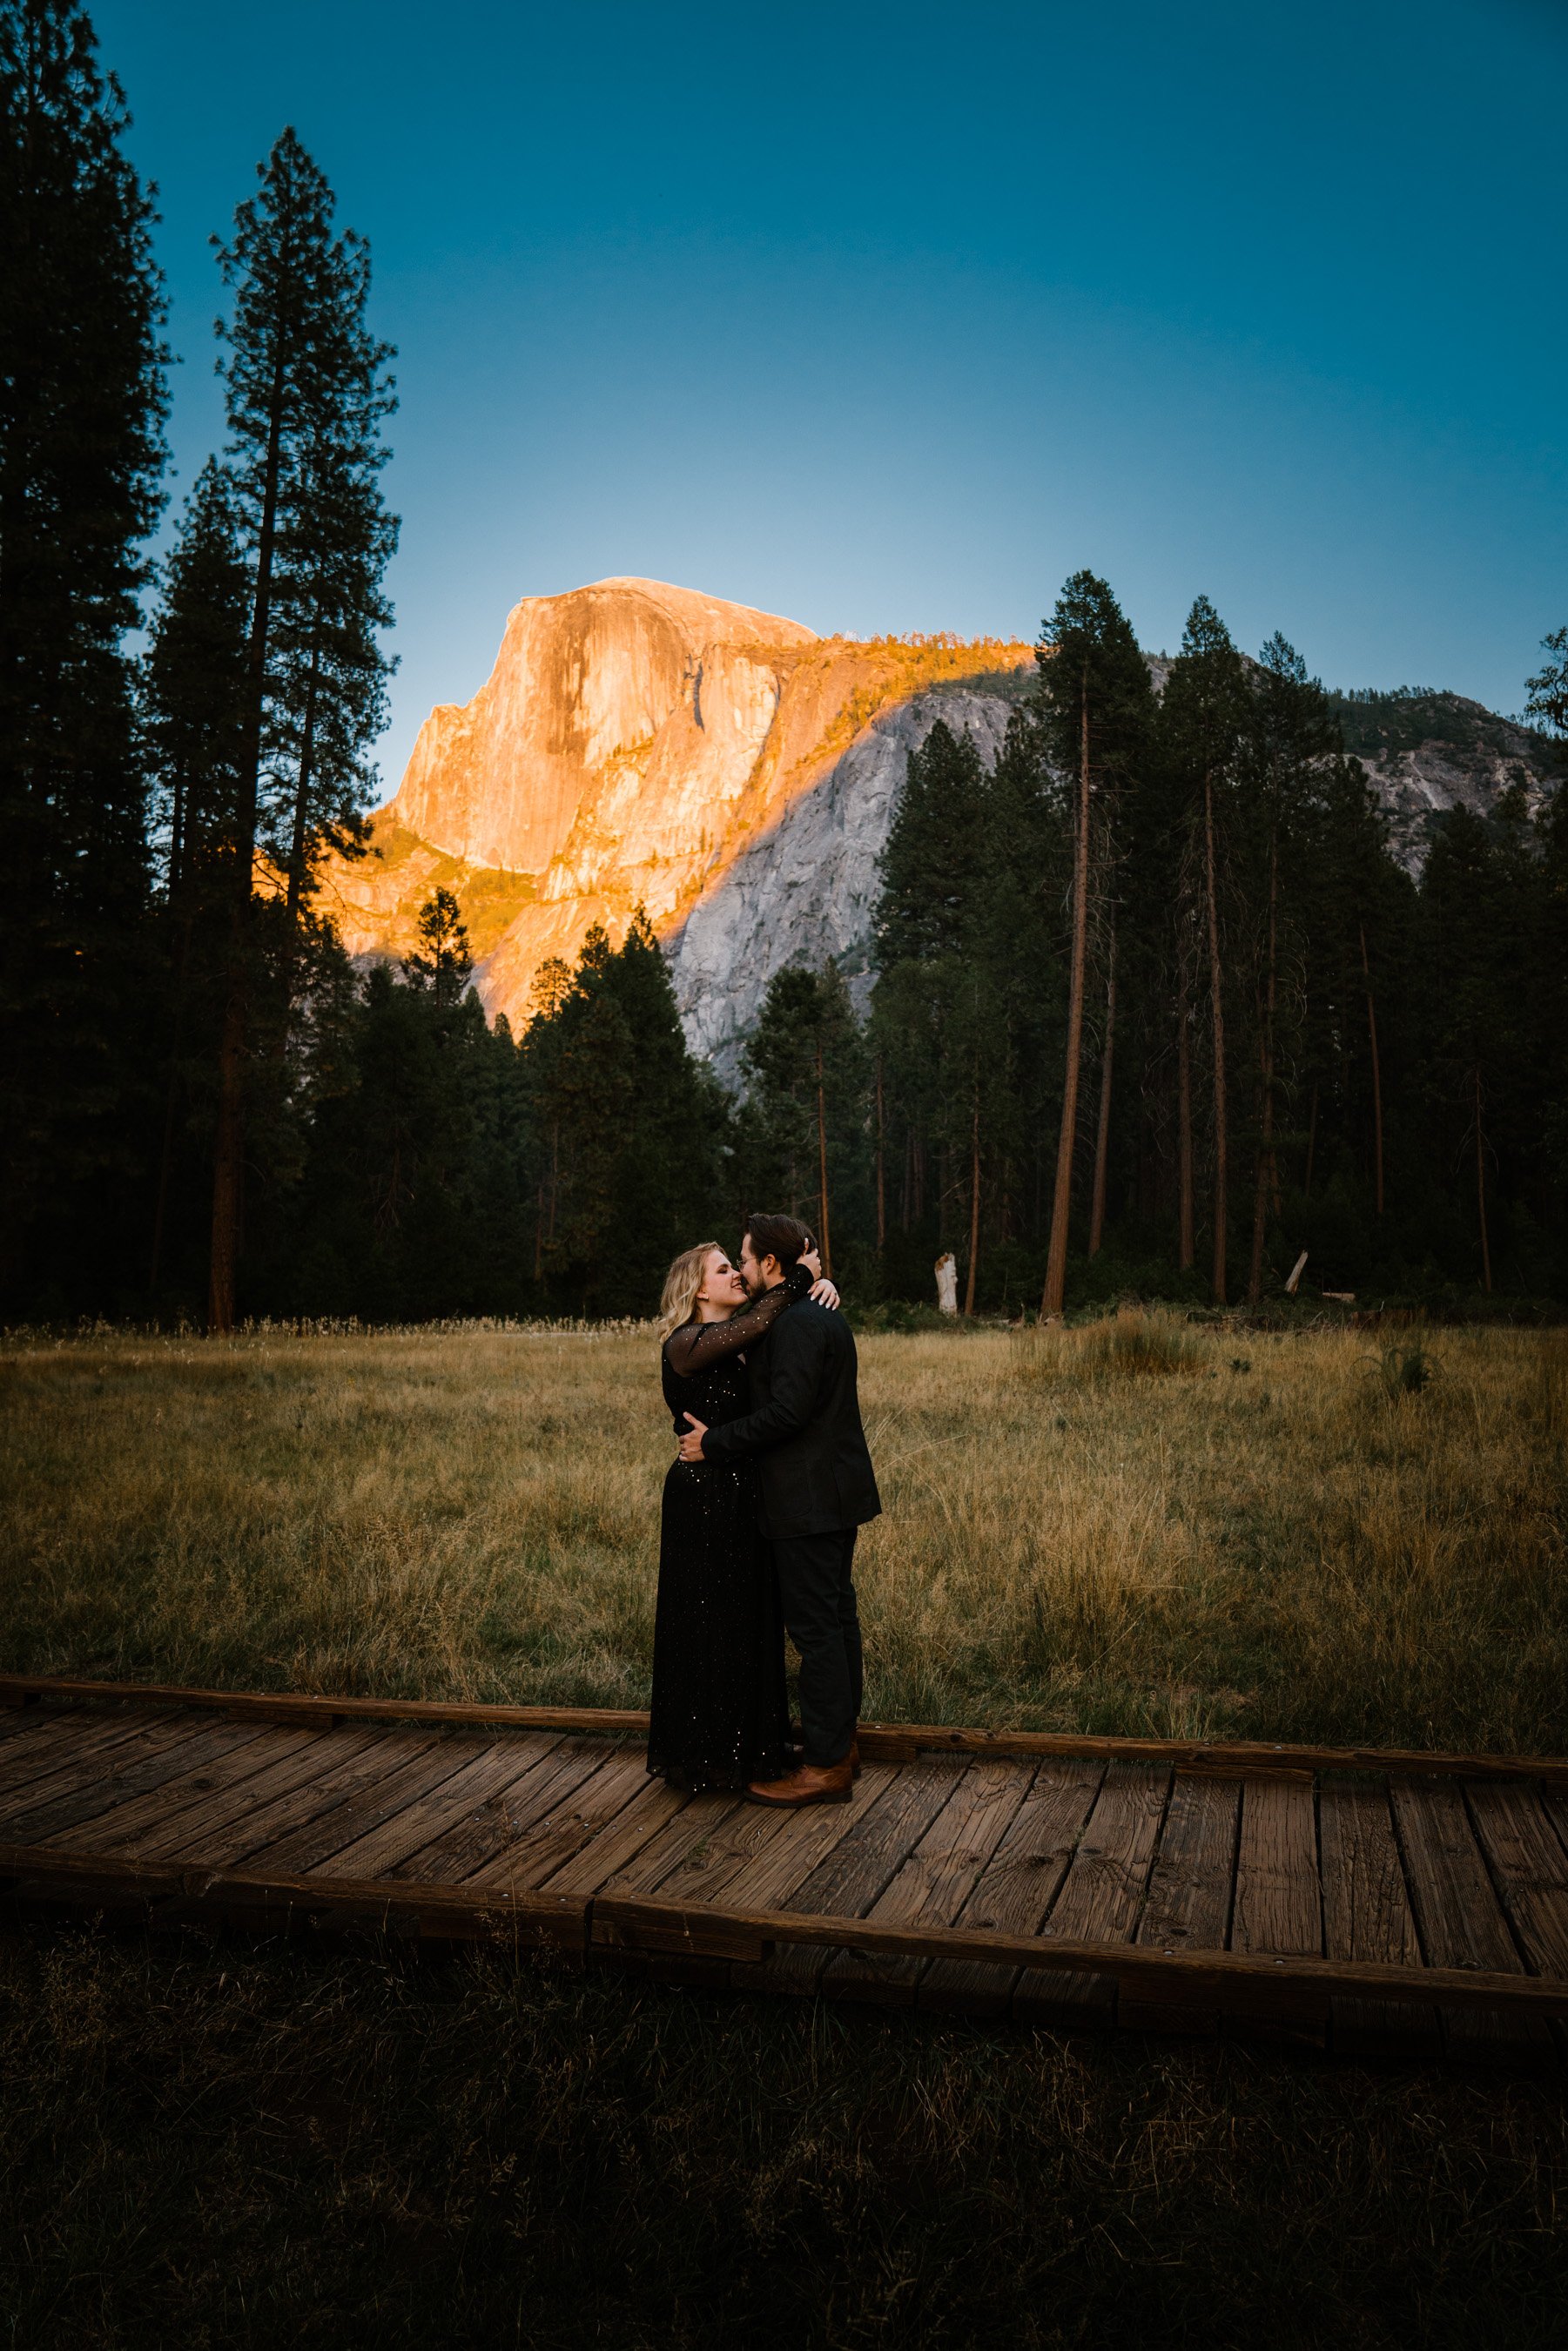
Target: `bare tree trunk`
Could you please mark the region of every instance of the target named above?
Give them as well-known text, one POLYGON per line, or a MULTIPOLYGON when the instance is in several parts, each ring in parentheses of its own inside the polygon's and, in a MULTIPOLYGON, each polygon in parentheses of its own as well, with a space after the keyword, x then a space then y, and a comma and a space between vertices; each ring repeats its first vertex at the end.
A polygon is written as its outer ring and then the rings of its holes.
POLYGON ((1270 1193, 1277 1195, 1278 1184, 1274 1162, 1274 1035, 1277 991, 1278 823, 1270 832, 1270 901, 1266 988, 1260 1044, 1261 1096, 1249 1297, 1254 1305, 1260 1301, 1267 1218, 1270 1193))
POLYGON ((831 1278, 832 1268, 831 1243, 825 1115, 825 1101, 822 1047, 819 1034, 816 1050, 816 1087, 820 1184, 821 1229, 819 1236, 822 1265, 826 1274, 831 1278))
POLYGON ((1092 1198, 1089 1253, 1091 1258, 1098 1254, 1103 1243, 1108 1176, 1108 1152, 1112 1100, 1116 997, 1116 935, 1114 913, 1113 909, 1109 943, 1106 1003, 1106 1026, 1101 1073, 1101 1085, 1092 1198))
POLYGON ((1488 1221, 1485 1177, 1485 1154, 1482 1110, 1481 1070, 1478 1061, 1473 1071, 1478 1210, 1481 1247, 1484 1287, 1488 1295, 1493 1291, 1493 1281, 1488 1221))
POLYGON ((972 1317, 975 1306, 979 1235, 980 1203, 980 1130, 978 1075, 977 1071, 974 1086, 971 1145, 971 1195, 968 1262, 963 1313, 966 1319, 972 1317))
POLYGON ((275 553, 284 400, 284 350, 279 340, 275 353, 257 556, 256 581, 247 654, 246 746, 241 771, 244 789, 235 861, 227 993, 219 1056, 208 1315, 209 1328, 219 1334, 233 1330, 244 1204, 245 1089, 251 990, 250 927, 267 665, 275 553))
POLYGON ((1081 751, 1073 882, 1074 908, 1063 1098, 1046 1275, 1040 1311, 1042 1317, 1060 1315, 1063 1306, 1081 1062, 1086 955, 1091 775, 1087 664, 1081 681, 1081 751))
POLYGON ((1384 1215, 1385 1199, 1384 1128, 1379 1052, 1374 998, 1364 927, 1364 924, 1358 925, 1362 965, 1366 1000, 1374 1101, 1375 1212, 1380 1218, 1384 1215))
POLYGON ((1188 991, 1185 958, 1182 964, 1177 1011, 1178 1150, 1178 1249, 1181 1270, 1191 1270, 1196 1255, 1194 1165, 1188 991))
POLYGON ((1211 1006, 1214 1147, 1215 1151, 1212 1292, 1215 1304, 1226 1304, 1227 1284, 1228 1123, 1221 959, 1218 924, 1213 778, 1212 769, 1206 771, 1204 789, 1205 873, 1211 1006))
POLYGON ((884 1252, 886 1228, 884 1177, 884 1113, 882 1057, 880 1051, 876 1057, 875 1072, 876 1147, 876 1245, 879 1257, 884 1252))
POLYGON ((173 1134, 178 1087, 178 1063, 183 1033, 193 921, 188 914, 184 922, 177 984, 174 1025, 171 1051, 155 1204, 148 1288, 149 1301, 155 1301, 160 1277, 173 1148, 173 1134))

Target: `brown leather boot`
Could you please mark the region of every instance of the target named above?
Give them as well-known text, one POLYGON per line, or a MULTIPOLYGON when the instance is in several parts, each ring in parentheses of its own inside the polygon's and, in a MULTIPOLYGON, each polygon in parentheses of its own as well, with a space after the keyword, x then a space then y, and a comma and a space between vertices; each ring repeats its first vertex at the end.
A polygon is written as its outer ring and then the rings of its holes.
POLYGON ((848 1758, 828 1768, 805 1765, 777 1781, 751 1783, 746 1792, 749 1799, 758 1803, 783 1808, 797 1808, 815 1802, 850 1802, 852 1791, 852 1771, 848 1758))

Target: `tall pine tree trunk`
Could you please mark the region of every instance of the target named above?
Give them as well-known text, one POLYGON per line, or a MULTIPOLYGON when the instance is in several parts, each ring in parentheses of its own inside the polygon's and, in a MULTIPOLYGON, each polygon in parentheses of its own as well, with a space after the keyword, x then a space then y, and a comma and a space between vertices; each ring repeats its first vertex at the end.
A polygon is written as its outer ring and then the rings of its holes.
POLYGON ((816 1049, 816 1092, 821 1217, 821 1254, 824 1271, 831 1279, 832 1267, 831 1239, 825 1112, 825 1097, 822 1048, 820 1032, 816 1049))
POLYGON ((1267 1218, 1270 1197, 1277 1196, 1278 1185, 1274 1164, 1274 1038, 1277 998, 1278 827, 1270 831, 1268 955, 1264 1004, 1260 1040, 1260 1143, 1257 1162, 1249 1298, 1254 1305, 1260 1301, 1267 1218))
POLYGON ((879 1258, 883 1254, 885 1247, 884 1116, 883 1059, 879 1050, 875 1065, 876 1160, 876 1243, 879 1258))
POLYGON ((1108 1152, 1112 1100, 1116 999, 1116 937, 1115 914, 1113 907, 1109 939, 1105 1036, 1101 1074, 1101 1086, 1092 1201, 1089 1256, 1097 1255, 1103 1244, 1108 1175, 1108 1152))
POLYGON ((1484 1290, 1490 1295, 1493 1289, 1486 1193, 1481 1069, 1478 1061, 1473 1070, 1474 1120, 1476 1141, 1476 1169, 1478 1209, 1482 1260, 1484 1290))
POLYGON ((1080 766, 1073 883, 1074 908, 1062 1109, 1046 1275, 1040 1311, 1042 1318, 1060 1315, 1063 1308, 1073 1158, 1076 1142, 1077 1105, 1081 1067, 1087 931, 1091 774, 1088 670, 1086 663, 1081 679, 1080 766))
POLYGON ((1213 1297, 1215 1304, 1226 1304, 1227 1279, 1228 1122, 1222 983, 1223 977, 1218 924, 1213 771, 1207 769, 1204 785, 1205 877, 1211 1007, 1213 1122, 1214 1132, 1213 1297))
POLYGON ((220 1050, 208 1314, 209 1328, 220 1334, 233 1330, 244 1203, 245 1084, 250 1017, 251 917, 273 569, 275 558, 284 403, 284 350, 279 339, 274 363, 255 598, 247 653, 246 741, 241 767, 241 798, 235 845, 227 993, 220 1050))
POLYGON ((974 1081, 970 1165, 970 1229, 964 1315, 967 1320, 973 1316, 975 1307, 979 1236, 980 1205, 980 1122, 978 1073, 977 1070, 974 1081))
POLYGON ((172 1161, 180 1054, 183 1039, 193 920, 189 914, 184 920, 176 988, 175 1014, 167 1083, 155 1201, 148 1288, 149 1301, 155 1303, 161 1271, 172 1161))
POLYGON ((1366 1000, 1374 1102, 1375 1212, 1380 1218, 1383 1215, 1385 1205, 1384 1126, 1379 1050, 1374 998, 1364 927, 1364 924, 1358 925, 1362 966, 1366 1000))
POLYGON ((1191 1270, 1196 1255, 1194 1162, 1188 988, 1185 954, 1181 963, 1177 1014, 1178 1219, 1178 1255, 1181 1270, 1191 1270))

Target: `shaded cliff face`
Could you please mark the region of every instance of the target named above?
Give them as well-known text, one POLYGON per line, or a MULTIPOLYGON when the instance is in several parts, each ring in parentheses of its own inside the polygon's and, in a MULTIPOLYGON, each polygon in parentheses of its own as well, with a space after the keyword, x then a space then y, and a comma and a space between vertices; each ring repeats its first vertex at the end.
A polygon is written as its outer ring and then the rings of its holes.
POLYGON ((1362 759, 1385 808, 1394 852, 1409 872, 1418 874, 1425 861, 1433 820, 1458 805, 1484 815, 1506 789, 1518 788, 1532 810, 1555 789, 1562 771, 1562 748, 1542 734, 1452 693, 1404 689, 1334 696, 1347 749, 1362 759))
POLYGON ((993 756, 1012 705, 1035 674, 1032 645, 820 639, 800 624, 653 581, 612 579, 560 597, 528 600, 513 610, 491 677, 467 706, 440 705, 423 727, 398 794, 374 822, 368 859, 333 862, 323 876, 323 903, 355 956, 400 955, 411 948, 418 909, 439 885, 457 895, 478 961, 476 982, 487 1012, 526 1021, 541 962, 574 956, 595 921, 618 940, 640 904, 667 944, 688 1036, 727 1076, 773 973, 791 960, 863 956, 876 870, 908 752, 940 716, 993 756))

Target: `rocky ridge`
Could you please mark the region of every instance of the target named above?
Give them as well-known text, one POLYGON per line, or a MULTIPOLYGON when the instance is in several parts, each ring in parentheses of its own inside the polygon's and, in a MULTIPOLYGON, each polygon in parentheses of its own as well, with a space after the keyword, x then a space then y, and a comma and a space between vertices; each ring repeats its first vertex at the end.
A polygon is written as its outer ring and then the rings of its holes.
MULTIPOLYGON (((573 958, 595 922, 618 941, 641 904, 664 942, 688 1039, 730 1081, 771 977, 791 961, 835 959, 863 998, 878 867, 908 756, 938 719, 972 737, 988 764, 1035 674, 1034 645, 1026 642, 821 638, 799 623, 663 583, 615 578, 557 597, 527 599, 512 611, 491 677, 467 705, 438 705, 422 728, 397 795, 374 819, 369 857, 329 863, 322 897, 351 955, 366 959, 408 953, 419 908, 441 885, 457 895, 477 958, 476 983, 489 1015, 526 1021, 541 963, 573 958)), ((1542 738, 1451 695, 1340 696, 1348 746, 1364 759, 1387 806, 1398 853, 1416 871, 1431 814, 1461 802, 1482 809, 1516 781, 1535 799, 1554 770, 1542 738)))
POLYGON ((439 705, 422 728, 398 793, 374 820, 367 858, 332 861, 323 875, 323 904, 359 958, 407 953, 419 907, 441 885, 456 894, 478 959, 475 980, 488 1013, 527 1019, 540 964, 556 956, 570 961, 595 922, 618 940, 641 904, 664 943, 687 1035, 729 1078, 772 974, 791 961, 835 956, 862 988, 876 868, 908 755, 938 718, 972 734, 988 760, 1035 672, 1032 643, 818 637, 800 624, 647 580, 609 580, 559 597, 526 600, 512 611, 491 677, 466 706, 439 705))

